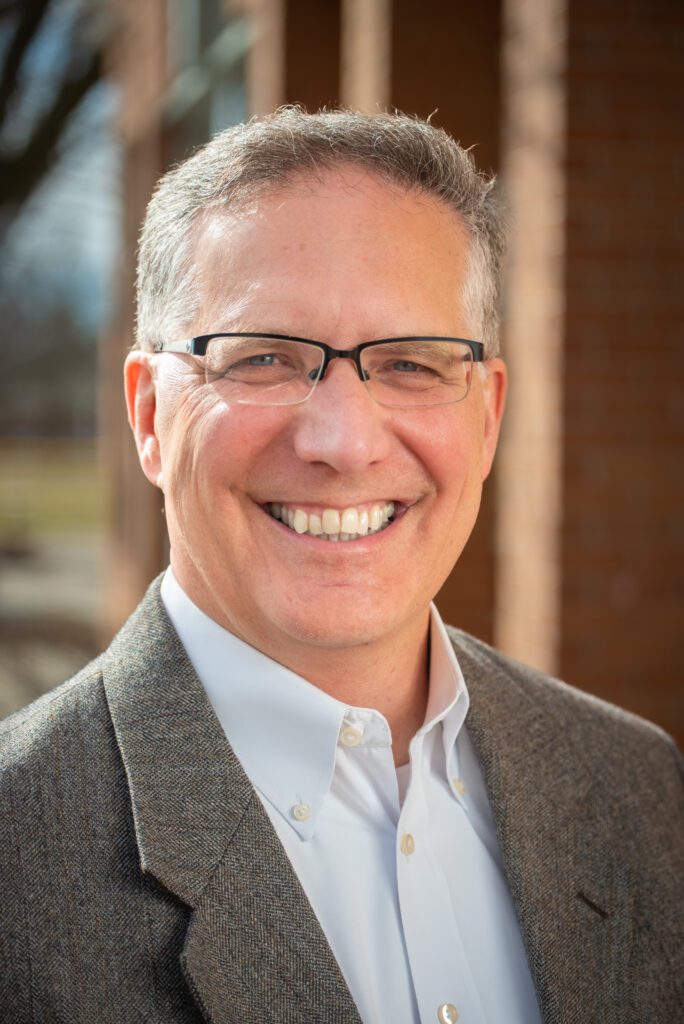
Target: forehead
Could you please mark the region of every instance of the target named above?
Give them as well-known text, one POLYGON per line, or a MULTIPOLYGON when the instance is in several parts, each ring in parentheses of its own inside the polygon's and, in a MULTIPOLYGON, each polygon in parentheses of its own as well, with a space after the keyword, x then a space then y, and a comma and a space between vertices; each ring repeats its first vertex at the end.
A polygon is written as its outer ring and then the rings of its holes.
MULTIPOLYGON (((375 306, 379 321, 387 324, 388 315, 401 319, 411 308, 434 307, 437 311, 446 298, 452 311, 466 273, 469 235, 459 215, 439 199, 399 187, 353 166, 314 177, 299 177, 238 208, 209 211, 197 228, 195 250, 203 330, 249 329, 234 323, 242 317, 272 318, 257 325, 265 331, 269 323, 292 332, 310 333, 316 325, 319 338, 325 325, 309 324, 320 312, 323 322, 338 314, 348 320, 357 307, 375 306)), ((423 325, 422 330, 436 330, 436 326, 423 325)))

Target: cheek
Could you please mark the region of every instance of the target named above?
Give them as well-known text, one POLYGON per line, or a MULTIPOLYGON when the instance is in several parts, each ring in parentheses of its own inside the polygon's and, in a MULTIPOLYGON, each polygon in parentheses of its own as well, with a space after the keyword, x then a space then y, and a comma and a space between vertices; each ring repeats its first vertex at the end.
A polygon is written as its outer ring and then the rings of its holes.
POLYGON ((207 435, 211 436, 213 423, 217 416, 216 403, 211 403, 206 396, 193 394, 189 397, 185 396, 178 401, 161 402, 158 407, 157 418, 157 428, 160 444, 165 495, 169 498, 169 490, 182 493, 190 482, 196 480, 205 450, 210 450, 207 435))
POLYGON ((183 401, 161 407, 159 413, 159 427, 165 495, 174 508, 177 517, 191 524, 193 507, 206 506, 204 514, 210 514, 217 501, 243 489, 253 468, 258 464, 262 452, 273 444, 274 426, 264 412, 253 407, 231 406, 217 398, 211 388, 193 393, 183 401))
POLYGON ((482 428, 478 408, 467 409, 455 405, 435 408, 429 416, 418 422, 411 445, 416 456, 427 470, 439 495, 456 500, 472 481, 481 481, 482 463, 482 428))

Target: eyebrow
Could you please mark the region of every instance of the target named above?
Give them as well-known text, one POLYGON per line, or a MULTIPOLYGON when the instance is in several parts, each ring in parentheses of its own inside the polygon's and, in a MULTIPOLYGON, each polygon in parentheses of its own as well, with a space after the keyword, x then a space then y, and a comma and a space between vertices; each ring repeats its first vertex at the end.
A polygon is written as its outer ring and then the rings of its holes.
MULTIPOLYGON (((406 341, 411 341, 412 351, 418 355, 435 355, 436 350, 441 357, 443 362, 453 362, 453 347, 449 344, 441 344, 435 340, 428 342, 414 341, 411 335, 398 335, 394 337, 380 338, 369 338, 354 345, 348 345, 344 350, 351 350, 363 344, 373 343, 380 341, 390 346, 395 341, 397 352, 403 352, 406 341)), ((238 334, 246 333, 261 336, 275 335, 284 339, 295 338, 320 344, 331 344, 322 341, 308 333, 284 328, 275 328, 258 326, 242 322, 239 327, 222 328, 207 333, 214 334, 238 334)), ((331 347, 337 347, 334 343, 331 347)))
POLYGON ((264 327, 263 323, 255 324, 248 321, 240 321, 239 327, 233 325, 229 327, 223 327, 206 333, 219 334, 239 334, 243 333, 254 334, 259 336, 266 335, 277 335, 284 338, 293 337, 298 337, 304 340, 309 340, 314 341, 319 340, 306 333, 294 330, 290 330, 281 326, 277 327, 264 327))
MULTIPOLYGON (((437 342, 428 343, 424 342, 412 342, 412 353, 421 356, 431 355, 434 358, 436 354, 442 364, 449 364, 454 362, 455 352, 454 346, 437 342)), ((387 339, 387 344, 389 348, 393 341, 397 341, 396 350, 398 354, 405 351, 405 342, 398 338, 396 339, 387 339)))

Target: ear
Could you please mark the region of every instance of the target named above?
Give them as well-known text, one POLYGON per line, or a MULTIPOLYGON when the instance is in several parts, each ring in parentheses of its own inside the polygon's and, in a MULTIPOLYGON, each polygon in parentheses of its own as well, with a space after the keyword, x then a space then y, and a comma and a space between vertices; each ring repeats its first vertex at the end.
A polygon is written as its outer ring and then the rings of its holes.
POLYGON ((484 413, 483 458, 483 481, 489 475, 496 450, 502 418, 504 411, 508 377, 506 365, 501 359, 496 358, 486 361, 487 376, 483 381, 484 413))
POLYGON ((142 351, 132 351, 127 357, 124 368, 125 395, 129 422, 135 438, 140 463, 147 478, 157 487, 161 487, 162 471, 160 448, 156 430, 155 416, 156 412, 156 386, 150 354, 142 351))

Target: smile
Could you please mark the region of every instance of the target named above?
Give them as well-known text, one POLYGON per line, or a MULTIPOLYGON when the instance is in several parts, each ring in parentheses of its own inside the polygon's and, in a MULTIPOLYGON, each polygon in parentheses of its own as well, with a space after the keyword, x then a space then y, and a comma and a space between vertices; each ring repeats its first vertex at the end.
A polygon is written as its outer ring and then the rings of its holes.
POLYGON ((298 534, 307 534, 322 540, 335 541, 354 541, 381 531, 391 523, 395 514, 395 504, 392 500, 379 503, 348 507, 341 510, 329 508, 308 512, 298 506, 273 502, 265 506, 267 512, 273 517, 298 534))

